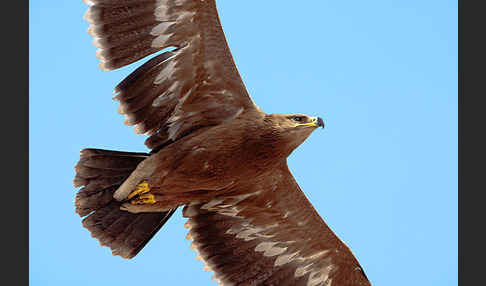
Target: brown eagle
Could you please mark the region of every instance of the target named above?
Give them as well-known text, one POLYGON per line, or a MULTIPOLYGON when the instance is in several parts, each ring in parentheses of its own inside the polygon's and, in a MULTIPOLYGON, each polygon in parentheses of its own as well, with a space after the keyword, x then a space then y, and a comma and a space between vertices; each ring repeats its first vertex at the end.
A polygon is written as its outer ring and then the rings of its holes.
POLYGON ((193 247, 221 285, 371 285, 350 249, 334 234, 311 205, 288 169, 286 158, 318 127, 324 127, 323 119, 300 114, 266 114, 253 103, 235 66, 218 17, 215 0, 84 0, 90 7, 85 16, 90 25, 89 32, 94 38, 101 69, 111 70, 120 68, 162 50, 166 50, 143 64, 120 83, 115 90, 120 112, 126 116, 126 124, 135 126, 135 132, 148 135, 145 145, 152 150, 149 154, 91 149, 84 149, 76 166, 75 187, 81 187, 75 198, 76 212, 83 218, 83 224, 101 244, 110 247, 114 255, 131 258, 139 252, 181 205, 193 247))

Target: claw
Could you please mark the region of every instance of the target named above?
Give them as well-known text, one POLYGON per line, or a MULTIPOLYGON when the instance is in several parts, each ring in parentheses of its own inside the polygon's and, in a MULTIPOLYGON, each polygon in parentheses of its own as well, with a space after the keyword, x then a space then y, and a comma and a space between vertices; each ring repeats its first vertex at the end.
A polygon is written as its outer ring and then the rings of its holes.
POLYGON ((142 182, 144 183, 139 184, 133 192, 128 195, 127 199, 130 199, 140 194, 144 194, 150 191, 150 189, 147 182, 142 182))
POLYGON ((130 201, 130 203, 134 205, 147 204, 152 204, 156 202, 154 196, 155 195, 149 194, 143 194, 130 201))

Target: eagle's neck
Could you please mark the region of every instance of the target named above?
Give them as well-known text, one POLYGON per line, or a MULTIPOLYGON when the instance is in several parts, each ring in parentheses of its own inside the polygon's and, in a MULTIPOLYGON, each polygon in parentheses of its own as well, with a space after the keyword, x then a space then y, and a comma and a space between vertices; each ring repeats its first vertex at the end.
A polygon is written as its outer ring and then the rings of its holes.
POLYGON ((285 159, 294 150, 289 147, 289 142, 286 143, 285 136, 282 136, 281 131, 269 122, 262 121, 261 124, 248 126, 249 127, 245 133, 244 145, 243 149, 248 152, 247 156, 251 157, 255 163, 264 168, 268 168, 281 163, 282 159, 285 159))

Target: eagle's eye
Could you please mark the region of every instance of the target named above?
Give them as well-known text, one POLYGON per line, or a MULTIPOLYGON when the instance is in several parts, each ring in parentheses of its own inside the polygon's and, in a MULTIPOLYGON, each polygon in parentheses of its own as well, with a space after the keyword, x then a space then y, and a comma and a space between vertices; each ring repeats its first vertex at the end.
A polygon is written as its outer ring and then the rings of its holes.
POLYGON ((292 120, 297 122, 301 122, 305 120, 304 119, 302 116, 296 116, 292 117, 292 120))

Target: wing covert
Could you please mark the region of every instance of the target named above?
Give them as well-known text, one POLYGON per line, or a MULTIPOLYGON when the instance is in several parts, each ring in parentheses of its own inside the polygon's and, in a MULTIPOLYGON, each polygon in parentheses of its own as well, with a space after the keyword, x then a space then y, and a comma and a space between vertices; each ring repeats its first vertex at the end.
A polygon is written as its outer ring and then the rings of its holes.
POLYGON ((190 246, 197 250, 199 255, 206 264, 206 268, 215 272, 215 279, 222 285, 329 285, 340 286, 371 285, 358 262, 350 250, 333 232, 320 217, 299 187, 284 162, 280 169, 274 170, 271 174, 248 183, 246 191, 242 195, 241 190, 235 190, 234 195, 219 198, 204 204, 195 204, 184 207, 183 215, 189 218, 186 225, 190 230, 188 236, 194 243, 190 246))
POLYGON ((153 149, 176 140, 199 128, 220 124, 235 117, 248 110, 259 110, 251 100, 235 65, 224 35, 217 12, 215 0, 198 1, 194 0, 84 0, 90 7, 85 15, 86 20, 91 24, 88 31, 94 38, 94 44, 98 49, 96 54, 100 61, 100 68, 110 70, 119 68, 139 60, 149 55, 170 47, 175 49, 156 56, 137 69, 115 88, 116 98, 120 103, 119 112, 126 115, 126 124, 135 126, 135 132, 148 135, 146 145, 153 149))

